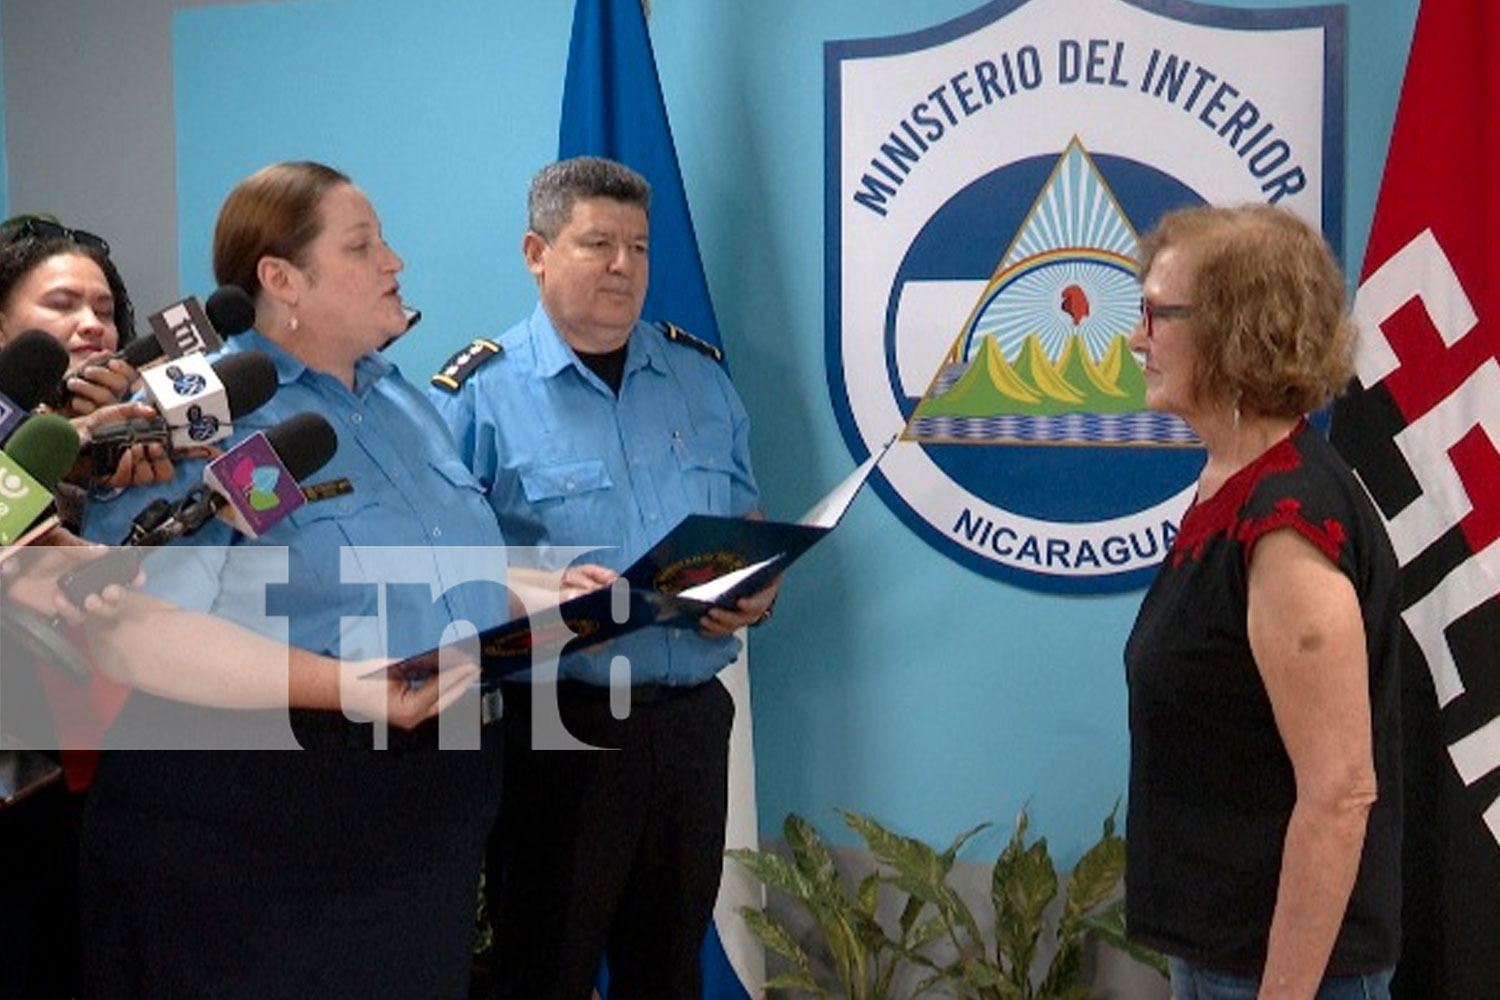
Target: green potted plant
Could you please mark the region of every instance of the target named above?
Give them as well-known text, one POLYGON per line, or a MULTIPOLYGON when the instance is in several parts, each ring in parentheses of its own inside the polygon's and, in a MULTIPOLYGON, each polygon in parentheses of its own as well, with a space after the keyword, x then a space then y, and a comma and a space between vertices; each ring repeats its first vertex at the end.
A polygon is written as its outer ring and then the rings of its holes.
POLYGON ((1028 817, 1024 810, 991 872, 989 902, 993 909, 993 933, 987 933, 949 879, 959 850, 988 823, 963 833, 941 852, 917 839, 896 834, 869 817, 841 809, 844 822, 859 835, 877 863, 877 871, 849 887, 813 827, 794 813, 783 824, 790 856, 741 849, 728 852, 768 886, 789 896, 811 918, 833 979, 818 980, 813 960, 789 927, 754 907, 742 910, 749 927, 769 950, 785 958, 790 968, 768 981, 767 989, 799 989, 815 996, 862 1000, 880 1000, 942 992, 975 1000, 1080 1000, 1088 995, 1081 978, 1083 946, 1088 933, 1165 971, 1161 958, 1126 941, 1122 905, 1118 890, 1123 874, 1124 842, 1115 832, 1115 814, 1105 818, 1102 836, 1075 865, 1052 932, 1053 949, 1044 964, 1037 959, 1060 883, 1044 837, 1027 844, 1028 817), (894 894, 895 921, 880 922, 877 902, 894 894), (905 994, 898 992, 901 969, 913 970, 919 981, 905 994))

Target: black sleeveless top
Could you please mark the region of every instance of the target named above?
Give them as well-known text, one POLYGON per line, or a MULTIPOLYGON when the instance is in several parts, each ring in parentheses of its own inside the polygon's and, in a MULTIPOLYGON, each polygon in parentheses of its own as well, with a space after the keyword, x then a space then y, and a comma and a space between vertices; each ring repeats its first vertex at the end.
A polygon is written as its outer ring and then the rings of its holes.
POLYGON ((1232 478, 1212 497, 1192 507, 1144 600, 1126 649, 1132 752, 1127 840, 1127 928, 1131 937, 1154 948, 1212 968, 1257 975, 1264 965, 1286 830, 1296 796, 1293 772, 1248 642, 1247 590, 1252 547, 1271 530, 1291 529, 1313 544, 1351 580, 1360 604, 1367 644, 1378 799, 1369 817, 1359 872, 1326 974, 1361 974, 1395 965, 1399 953, 1401 812, 1399 706, 1400 602, 1396 561, 1378 514, 1352 473, 1322 437, 1305 423, 1232 478))

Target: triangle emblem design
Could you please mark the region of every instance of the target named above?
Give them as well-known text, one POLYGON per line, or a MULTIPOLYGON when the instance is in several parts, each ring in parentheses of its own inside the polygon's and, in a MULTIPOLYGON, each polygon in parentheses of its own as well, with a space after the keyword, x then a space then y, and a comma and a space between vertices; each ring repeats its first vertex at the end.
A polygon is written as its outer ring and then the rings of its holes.
POLYGON ((1195 446, 1198 440, 1179 418, 1146 410, 1144 372, 1126 342, 1139 316, 1139 236, 1077 136, 1066 147, 961 327, 906 426, 904 438, 932 444, 1112 444, 1138 446, 1195 446))

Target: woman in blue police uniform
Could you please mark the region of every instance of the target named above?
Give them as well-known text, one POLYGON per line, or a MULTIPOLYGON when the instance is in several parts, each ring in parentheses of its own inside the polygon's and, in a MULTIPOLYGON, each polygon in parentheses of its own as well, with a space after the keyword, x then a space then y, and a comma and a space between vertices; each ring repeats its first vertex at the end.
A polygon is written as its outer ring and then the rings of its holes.
MULTIPOLYGON (((210 752, 109 752, 101 764, 84 827, 85 974, 90 997, 370 997, 451 998, 466 995, 475 897, 482 847, 499 802, 499 747, 441 752, 435 721, 391 733, 384 752, 370 726, 323 707, 328 688, 290 678, 290 711, 223 710, 237 701, 231 678, 215 689, 219 652, 204 645, 202 677, 137 676, 139 686, 115 727, 116 745, 224 747, 210 752), (292 742, 308 751, 276 753, 243 749, 292 742)), ((504 562, 497 522, 433 408, 378 350, 407 328, 397 278, 403 263, 384 241, 377 216, 364 194, 339 172, 314 163, 279 163, 258 171, 230 192, 213 238, 216 279, 243 288, 256 304, 256 325, 227 349, 264 351, 275 363, 280 385, 276 396, 236 430, 236 439, 303 411, 321 412, 337 431, 340 446, 315 479, 341 485, 332 499, 309 503, 253 542, 218 522, 200 532, 188 559, 148 571, 158 595, 263 632, 284 625, 294 648, 344 660, 418 653, 439 643, 451 622, 487 625, 505 619, 504 562), (265 560, 280 560, 285 583, 266 587, 265 560)), ((116 543, 149 495, 136 491, 90 521, 90 537, 116 543)), ((412 691, 430 717, 458 692, 412 691)), ((157 494, 176 497, 201 474, 191 466, 157 494)), ((386 685, 346 677, 345 687, 364 697, 386 685)), ((477 742, 478 699, 466 698, 456 708, 472 714, 471 742, 477 742)))

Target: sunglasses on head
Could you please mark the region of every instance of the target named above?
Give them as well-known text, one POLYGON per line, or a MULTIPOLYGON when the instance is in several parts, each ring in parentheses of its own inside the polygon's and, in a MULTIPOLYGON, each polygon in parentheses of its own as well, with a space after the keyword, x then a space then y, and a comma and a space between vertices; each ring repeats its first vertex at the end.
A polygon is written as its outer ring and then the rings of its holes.
POLYGON ((67 239, 79 245, 93 248, 108 256, 110 250, 109 244, 101 237, 89 232, 64 226, 53 220, 38 216, 26 216, 5 222, 3 229, 7 232, 5 243, 13 243, 28 238, 42 239, 55 238, 67 239))

